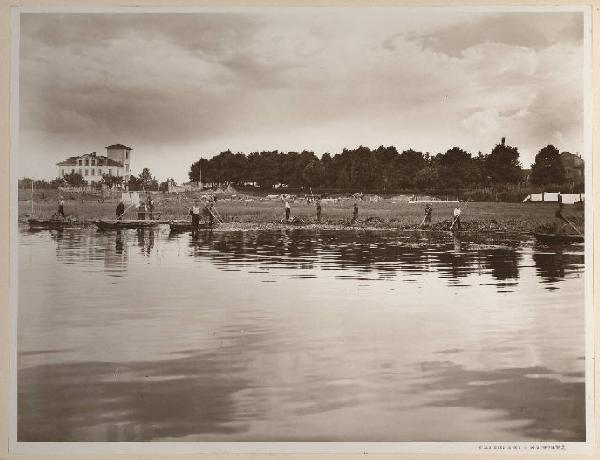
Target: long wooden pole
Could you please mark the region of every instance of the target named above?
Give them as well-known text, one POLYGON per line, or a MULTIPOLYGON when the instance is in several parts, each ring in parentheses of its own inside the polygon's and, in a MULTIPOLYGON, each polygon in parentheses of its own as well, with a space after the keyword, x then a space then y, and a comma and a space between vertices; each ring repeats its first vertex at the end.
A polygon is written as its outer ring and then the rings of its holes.
POLYGON ((34 181, 32 177, 31 188, 31 214, 33 217, 34 209, 34 181))

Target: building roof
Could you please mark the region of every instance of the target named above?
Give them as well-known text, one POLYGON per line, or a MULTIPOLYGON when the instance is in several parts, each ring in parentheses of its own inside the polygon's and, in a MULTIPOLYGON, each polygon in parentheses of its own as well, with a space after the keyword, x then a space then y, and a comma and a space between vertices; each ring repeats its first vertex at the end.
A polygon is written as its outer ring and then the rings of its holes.
POLYGON ((132 150, 131 148, 126 146, 122 144, 116 144, 108 146, 107 145, 106 149, 121 149, 132 150))
POLYGON ((74 157, 70 157, 65 160, 62 161, 57 163, 58 166, 64 166, 77 165, 77 161, 79 157, 75 156, 74 157))
POLYGON ((123 167, 122 163, 111 159, 105 156, 97 156, 95 152, 93 153, 70 157, 63 161, 57 163, 58 166, 78 166, 78 160, 87 157, 95 157, 98 161, 97 166, 108 166, 123 167))

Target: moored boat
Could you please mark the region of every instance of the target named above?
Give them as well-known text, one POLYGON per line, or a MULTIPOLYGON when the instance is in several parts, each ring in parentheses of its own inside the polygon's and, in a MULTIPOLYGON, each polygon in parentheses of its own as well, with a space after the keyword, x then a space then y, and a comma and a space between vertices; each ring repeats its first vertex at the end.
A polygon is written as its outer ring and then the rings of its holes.
POLYGON ((64 219, 41 219, 29 218, 28 222, 30 229, 34 230, 55 229, 59 229, 80 227, 82 224, 82 222, 76 220, 64 219))
POLYGON ((157 226, 159 223, 158 221, 148 220, 98 220, 93 223, 101 230, 126 229, 149 228, 157 226))
POLYGON ((584 242, 584 236, 582 235, 567 234, 545 233, 534 232, 533 234, 536 239, 540 242, 546 244, 553 244, 576 243, 580 243, 584 242))

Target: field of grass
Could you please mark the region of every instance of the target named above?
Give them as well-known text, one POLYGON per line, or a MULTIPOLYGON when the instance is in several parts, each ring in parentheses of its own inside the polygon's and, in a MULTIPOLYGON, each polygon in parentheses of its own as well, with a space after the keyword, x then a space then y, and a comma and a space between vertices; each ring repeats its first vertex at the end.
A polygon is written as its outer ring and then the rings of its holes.
MULTIPOLYGON (((555 212, 557 208, 556 203, 519 203, 469 202, 463 204, 462 226, 468 230, 532 231, 540 227, 550 227, 556 224, 555 212)), ((424 205, 386 200, 371 202, 358 200, 359 212, 357 226, 394 227, 409 228, 418 226, 423 217, 424 205)), ((222 199, 217 202, 217 210, 225 222, 261 225, 280 222, 284 217, 283 202, 276 200, 261 200, 255 197, 252 201, 222 199)), ((65 197, 65 212, 70 216, 86 222, 99 219, 114 219, 118 198, 100 200, 98 196, 89 195, 81 197, 65 197)), ((24 192, 19 196, 19 220, 24 221, 29 217, 50 218, 58 209, 58 196, 56 191, 35 192, 32 212, 30 193, 24 192)), ((160 220, 188 219, 187 213, 193 199, 184 195, 171 195, 158 193, 153 195, 155 202, 155 212, 160 215, 160 220)), ((350 225, 354 199, 342 199, 336 202, 322 202, 322 223, 334 225, 350 225)), ((314 204, 308 204, 302 199, 291 203, 291 215, 297 224, 316 224, 316 213, 314 204)), ((449 226, 455 203, 433 203, 432 227, 441 229, 449 226)), ((565 205, 565 214, 579 223, 583 223, 583 211, 580 207, 565 205)), ((132 208, 126 212, 125 218, 136 218, 136 210, 132 208)))

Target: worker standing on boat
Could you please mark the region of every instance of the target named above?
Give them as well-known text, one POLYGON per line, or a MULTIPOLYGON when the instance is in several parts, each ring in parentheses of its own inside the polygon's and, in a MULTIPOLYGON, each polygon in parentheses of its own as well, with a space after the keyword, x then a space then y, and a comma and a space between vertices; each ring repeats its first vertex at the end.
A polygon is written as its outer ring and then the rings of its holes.
POLYGON ((316 200, 316 202, 315 207, 316 205, 317 222, 321 223, 321 211, 322 213, 321 200, 319 196, 316 200))
POLYGON ((425 207, 425 211, 424 209, 425 214, 423 219, 421 223, 421 227, 425 226, 429 226, 431 223, 432 213, 433 209, 431 205, 428 203, 425 207))
POLYGON ((354 203, 353 210, 353 214, 352 221, 350 222, 354 223, 357 221, 358 215, 358 206, 356 201, 354 203))
POLYGON ((123 202, 121 199, 118 204, 116 210, 116 214, 117 220, 121 220, 123 215, 125 211, 125 207, 123 202))
POLYGON ((198 200, 196 198, 193 205, 190 209, 189 214, 191 215, 192 221, 192 230, 196 232, 199 228, 200 218, 200 208, 198 200))
POLYGON ((207 202, 204 203, 204 214, 209 220, 209 224, 211 227, 214 223, 214 216, 215 212, 214 207, 214 203, 212 198, 209 198, 207 202))
POLYGON ((63 220, 66 217, 64 211, 64 201, 62 195, 59 199, 59 203, 57 215, 62 216, 63 220))
POLYGON ((139 203, 138 210, 138 220, 145 220, 146 208, 145 204, 143 201, 139 203))
POLYGON ((453 220, 451 225, 450 230, 460 230, 461 228, 460 218, 462 211, 459 203, 455 208, 453 212, 453 220))
POLYGON ((286 198, 285 203, 285 218, 286 222, 289 222, 291 210, 291 208, 288 200, 286 198))
POLYGON ((153 219, 154 201, 150 194, 149 196, 148 194, 147 201, 147 210, 149 214, 149 219, 151 220, 153 219))

